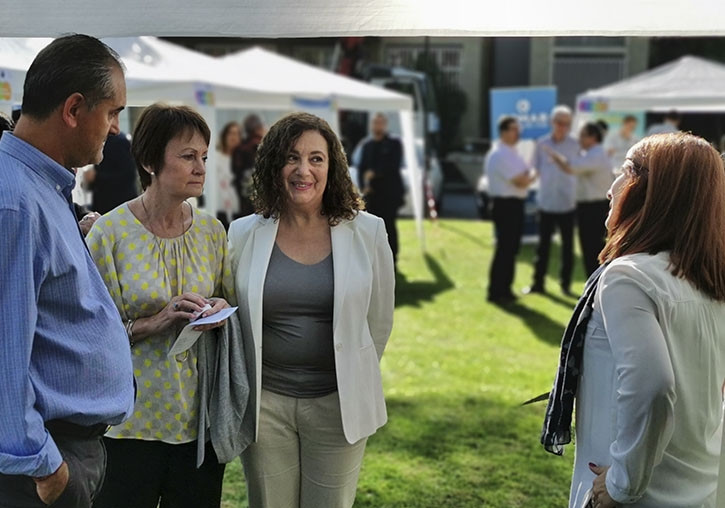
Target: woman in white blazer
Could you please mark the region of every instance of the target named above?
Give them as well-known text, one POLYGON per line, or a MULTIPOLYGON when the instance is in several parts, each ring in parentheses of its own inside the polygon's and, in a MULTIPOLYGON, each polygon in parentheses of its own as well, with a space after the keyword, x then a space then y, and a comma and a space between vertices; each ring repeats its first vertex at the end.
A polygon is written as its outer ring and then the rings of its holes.
POLYGON ((251 507, 343 508, 353 504, 366 439, 387 421, 379 363, 392 328, 394 304, 394 268, 383 220, 361 211, 361 202, 349 176, 345 156, 338 138, 324 120, 302 112, 286 116, 272 127, 258 149, 253 188, 257 214, 233 221, 229 234, 229 249, 243 332, 253 339, 254 359, 250 407, 254 408, 255 441, 242 456, 251 507))
MULTIPOLYGON (((599 258, 606 264, 595 275, 590 317, 582 345, 573 343, 571 349, 582 348, 581 362, 572 361, 578 379, 562 397, 576 397, 576 454, 569 508, 588 506, 607 508, 623 505, 644 508, 714 508, 721 446, 723 414, 723 384, 725 372, 725 169, 718 153, 704 139, 678 132, 647 137, 630 150, 622 172, 610 189, 611 210, 607 222, 609 239, 599 258)), ((565 441, 551 442, 557 446, 569 439, 565 428, 551 434, 568 437, 565 441)))

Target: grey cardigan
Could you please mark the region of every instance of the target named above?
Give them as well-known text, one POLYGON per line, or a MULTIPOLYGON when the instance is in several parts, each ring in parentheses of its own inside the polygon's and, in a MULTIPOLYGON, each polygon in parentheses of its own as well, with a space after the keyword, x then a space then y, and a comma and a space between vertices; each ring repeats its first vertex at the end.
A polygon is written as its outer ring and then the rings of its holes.
POLYGON ((248 372, 253 372, 253 366, 247 364, 254 361, 254 350, 250 339, 246 345, 241 329, 239 319, 236 313, 229 317, 225 325, 204 333, 198 342, 199 393, 200 397, 197 446, 197 469, 203 463, 206 440, 210 438, 219 463, 228 463, 241 454, 254 439, 254 418, 253 411, 248 410, 250 389, 248 372))

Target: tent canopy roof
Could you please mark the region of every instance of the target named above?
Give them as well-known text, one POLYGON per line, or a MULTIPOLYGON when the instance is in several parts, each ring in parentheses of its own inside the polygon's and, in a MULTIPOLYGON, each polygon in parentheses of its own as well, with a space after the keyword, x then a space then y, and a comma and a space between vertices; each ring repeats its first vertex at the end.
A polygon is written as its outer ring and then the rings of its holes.
MULTIPOLYGON (((141 36, 104 39, 121 57, 126 67, 127 99, 129 105, 142 106, 161 100, 201 104, 209 103, 224 108, 294 110, 296 100, 308 100, 329 101, 330 105, 348 109, 381 110, 413 109, 410 97, 335 74, 259 48, 253 48, 220 60, 154 37, 141 36)), ((13 101, 18 103, 24 74, 39 51, 53 39, 47 38, 0 38, 0 69, 7 69, 15 73, 13 101)))
POLYGON ((725 65, 695 56, 685 56, 676 60, 618 82, 596 89, 590 90, 578 97, 579 110, 582 110, 582 102, 600 102, 607 103, 610 110, 662 110, 675 109, 685 111, 725 111, 725 65))
POLYGON ((265 90, 274 93, 290 94, 296 98, 302 99, 335 101, 341 109, 385 109, 392 110, 412 108, 412 99, 405 95, 378 87, 303 63, 258 47, 254 47, 219 59, 227 71, 226 80, 230 79, 241 84, 246 88, 265 90))

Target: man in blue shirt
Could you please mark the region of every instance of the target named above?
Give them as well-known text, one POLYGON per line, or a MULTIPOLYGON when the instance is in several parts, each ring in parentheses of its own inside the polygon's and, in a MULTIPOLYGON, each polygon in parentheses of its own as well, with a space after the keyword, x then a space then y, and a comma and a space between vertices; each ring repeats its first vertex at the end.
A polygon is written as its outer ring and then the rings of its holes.
POLYGON ((544 293, 552 236, 558 227, 561 240, 561 259, 559 279, 561 289, 564 294, 571 295, 570 288, 573 269, 573 238, 576 204, 576 177, 561 171, 545 149, 549 148, 571 159, 578 155, 580 148, 578 143, 570 134, 572 119, 572 111, 566 106, 558 105, 551 112, 552 131, 538 140, 531 164, 537 169, 540 178, 538 195, 539 215, 539 238, 535 261, 534 283, 528 289, 524 289, 524 293, 544 293))
POLYGON ((133 375, 127 334, 112 300, 86 248, 72 209, 71 192, 75 182, 72 168, 100 162, 106 136, 119 133, 118 116, 125 105, 126 95, 123 69, 118 56, 97 39, 79 34, 57 39, 39 53, 27 73, 24 88, 23 111, 13 134, 5 133, 0 140, 0 218, 3 236, 0 246, 0 306, 4 316, 0 323, 0 504, 4 507, 90 507, 104 475, 105 452, 100 438, 109 424, 119 424, 131 414, 134 396, 133 375))

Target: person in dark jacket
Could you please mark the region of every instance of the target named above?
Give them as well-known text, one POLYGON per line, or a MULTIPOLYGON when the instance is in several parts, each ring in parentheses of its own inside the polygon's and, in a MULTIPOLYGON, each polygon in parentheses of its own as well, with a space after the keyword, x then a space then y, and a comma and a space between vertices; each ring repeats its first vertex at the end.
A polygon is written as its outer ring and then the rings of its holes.
POLYGON ((246 117, 243 123, 245 136, 243 141, 236 147, 232 153, 232 161, 233 185, 236 190, 239 197, 239 216, 246 216, 255 212, 250 198, 251 178, 255 165, 255 160, 257 149, 265 133, 265 127, 260 117, 254 113, 246 117))
POLYGON ((116 135, 108 136, 103 151, 103 160, 95 166, 94 176, 90 188, 93 192, 91 209, 100 214, 104 214, 114 209, 121 204, 131 200, 138 196, 137 176, 135 163, 131 154, 131 136, 122 132, 116 135))
POLYGON ((388 122, 386 116, 381 113, 375 113, 371 125, 372 138, 363 145, 358 174, 359 178, 358 184, 366 203, 366 208, 368 212, 383 219, 387 230, 389 243, 397 267, 398 239, 396 223, 398 209, 404 204, 404 189, 401 174, 402 156, 403 152, 401 141, 390 136, 387 131, 388 122))

